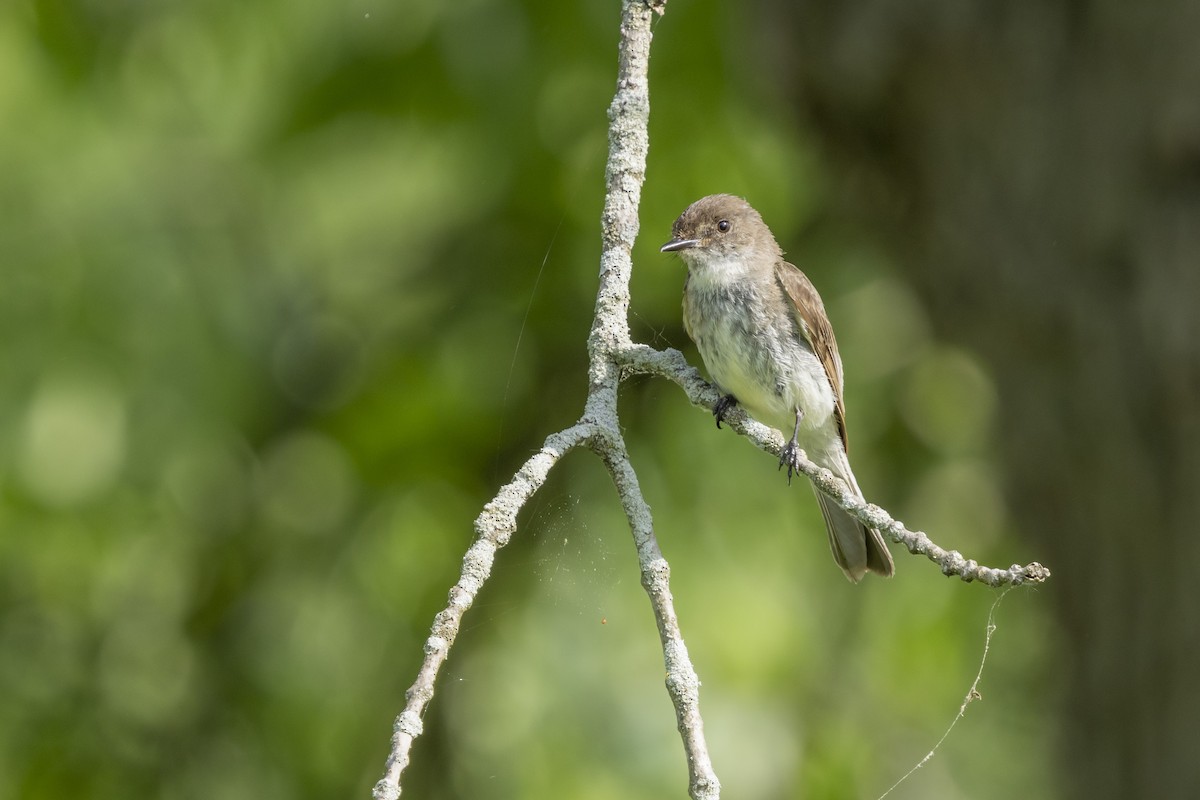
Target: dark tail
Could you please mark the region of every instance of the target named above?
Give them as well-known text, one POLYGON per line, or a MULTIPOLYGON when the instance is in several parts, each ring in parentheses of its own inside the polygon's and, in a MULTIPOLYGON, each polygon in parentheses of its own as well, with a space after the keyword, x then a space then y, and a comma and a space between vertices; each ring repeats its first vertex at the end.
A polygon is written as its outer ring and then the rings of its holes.
POLYGON ((890 578, 894 573, 894 562, 878 530, 869 528, 848 513, 827 496, 814 489, 827 527, 830 545, 835 561, 850 581, 858 583, 868 571, 890 578))

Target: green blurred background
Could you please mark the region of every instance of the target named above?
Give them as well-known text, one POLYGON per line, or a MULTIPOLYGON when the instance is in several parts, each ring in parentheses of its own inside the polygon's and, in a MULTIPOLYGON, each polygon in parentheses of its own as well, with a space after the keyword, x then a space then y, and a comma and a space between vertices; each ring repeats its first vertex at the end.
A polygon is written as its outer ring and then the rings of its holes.
MULTIPOLYGON (((617 3, 433 2, 16 0, 0 7, 0 798, 364 798, 381 773, 391 727, 483 504, 547 435, 580 414, 598 259, 608 103, 615 83, 617 3)), ((997 567, 1039 559, 1055 570, 1051 584, 1006 595, 976 703, 933 759, 890 798, 1193 797, 1199 792, 1200 614, 1188 570, 1200 557, 1188 506, 1199 484, 1200 123, 1196 4, 887 2, 761 0, 736 13, 714 0, 674 1, 654 30, 650 156, 633 281, 634 338, 696 356, 680 326, 681 263, 656 251, 686 203, 717 190, 746 196, 825 295, 844 357, 855 469, 868 497, 945 545, 997 567)), ((623 385, 621 420, 672 571, 677 611, 698 672, 710 749, 729 798, 875 798, 926 754, 953 718, 979 666, 993 590, 943 579, 930 563, 897 555, 897 578, 850 587, 833 564, 808 486, 787 486, 771 458, 714 425, 672 385, 643 376, 623 385)), ((653 798, 685 796, 686 770, 631 539, 606 474, 589 453, 568 456, 535 500, 462 629, 404 779, 406 798, 653 798)))

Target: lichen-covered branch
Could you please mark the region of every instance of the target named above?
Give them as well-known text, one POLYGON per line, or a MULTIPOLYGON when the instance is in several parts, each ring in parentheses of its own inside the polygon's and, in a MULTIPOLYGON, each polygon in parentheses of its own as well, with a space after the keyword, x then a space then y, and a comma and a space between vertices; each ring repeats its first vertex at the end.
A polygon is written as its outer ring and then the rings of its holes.
POLYGON ((641 582, 650 599, 658 627, 664 655, 667 688, 676 710, 677 725, 683 740, 689 768, 689 796, 695 800, 715 800, 720 795, 720 785, 708 754, 699 707, 699 678, 690 660, 674 608, 669 585, 670 567, 660 549, 653 531, 650 509, 643 495, 622 440, 596 436, 590 444, 608 467, 614 480, 635 540, 641 572, 641 582))
POLYGON ((649 90, 648 71, 653 16, 662 13, 666 3, 624 0, 622 12, 617 89, 609 109, 609 155, 606 167, 606 191, 602 222, 601 275, 592 329, 589 337, 590 383, 584 418, 603 432, 589 442, 610 472, 630 524, 638 554, 642 584, 649 597, 663 648, 667 688, 675 709, 689 769, 689 793, 693 800, 717 800, 721 788, 708 755, 699 708, 699 681, 682 636, 669 587, 670 570, 654 535, 651 515, 626 450, 617 418, 617 391, 620 379, 619 355, 632 346, 628 325, 629 283, 632 270, 631 252, 639 229, 638 211, 648 149, 649 90))
POLYGON ((619 355, 631 345, 628 322, 631 251, 638 232, 638 210, 648 147, 648 71, 652 16, 663 13, 666 0, 623 0, 617 87, 609 112, 609 153, 602 227, 602 250, 599 283, 593 325, 588 341, 590 359, 588 396, 580 423, 552 436, 487 506, 476 521, 476 539, 465 556, 460 581, 451 589, 449 605, 435 617, 417 679, 406 694, 406 705, 394 724, 392 744, 384 776, 374 787, 375 800, 396 800, 401 794, 401 776, 409 761, 412 743, 422 733, 422 717, 433 696, 437 676, 457 635, 461 618, 488 577, 497 550, 507 544, 515 529, 517 512, 538 489, 561 456, 581 444, 590 445, 608 468, 628 519, 639 558, 642 581, 656 619, 663 648, 667 688, 675 708, 689 769, 689 794, 695 800, 717 800, 721 788, 707 752, 699 708, 699 681, 682 636, 669 587, 669 566, 655 538, 651 516, 621 436, 617 411, 617 391, 621 375, 619 355))
MULTIPOLYGON (((631 341, 628 324, 631 251, 638 232, 638 210, 646 166, 649 110, 648 73, 652 18, 665 10, 665 0, 622 0, 617 87, 609 112, 609 157, 607 163, 599 283, 592 329, 589 335, 589 390, 581 420, 572 427, 552 435, 485 507, 475 523, 476 538, 465 555, 460 578, 450 592, 448 606, 435 617, 417 679, 406 694, 406 704, 395 723, 384 777, 374 787, 375 800, 397 800, 414 740, 422 733, 422 718, 434 694, 436 680, 457 635, 462 617, 491 573, 494 558, 515 532, 518 511, 536 493, 561 456, 582 444, 597 454, 608 469, 627 517, 637 551, 642 581, 657 623, 664 656, 667 689, 675 709, 689 770, 689 795, 695 800, 719 800, 720 785, 708 754, 699 707, 699 681, 682 636, 669 585, 670 568, 656 540, 651 515, 622 437, 616 409, 619 381, 633 373, 652 373, 679 384, 694 404, 711 409, 719 394, 675 349, 660 351, 631 341)), ((943 572, 994 585, 1044 581, 1050 572, 1038 564, 1001 570, 983 567, 953 551, 942 550, 923 533, 910 531, 880 508, 863 502, 832 474, 804 459, 799 468, 816 486, 858 518, 941 565, 943 572)), ((778 454, 783 439, 774 431, 735 411, 727 417, 731 427, 769 452, 778 454)))
POLYGON ((373 795, 376 800, 396 800, 400 795, 400 779, 409 762, 409 755, 414 740, 422 733, 424 712, 434 694, 437 676, 457 636, 462 616, 467 611, 490 574, 496 551, 508 543, 516 527, 516 518, 519 511, 544 483, 551 469, 567 452, 587 442, 595 433, 591 425, 578 424, 570 428, 550 435, 540 450, 528 459, 515 475, 484 508, 475 523, 476 539, 465 554, 459 580, 450 591, 448 606, 437 614, 424 647, 424 657, 416 680, 406 693, 406 705, 394 723, 390 751, 385 767, 385 776, 374 786, 373 795))
MULTIPOLYGON (((829 471, 804 458, 800 458, 799 471, 806 475, 817 488, 854 516, 905 547, 913 554, 924 555, 939 566, 944 575, 958 577, 967 582, 978 581, 991 586, 1015 585, 1043 582, 1050 577, 1050 570, 1037 562, 1001 569, 982 565, 954 550, 944 550, 922 532, 910 530, 879 506, 865 502, 829 471)), ((677 349, 658 350, 642 344, 632 344, 621 351, 620 360, 625 374, 652 374, 668 379, 680 386, 693 404, 711 410, 721 394, 695 370, 677 349)), ((733 430, 754 442, 761 449, 777 456, 785 443, 782 436, 776 431, 753 420, 738 408, 723 418, 733 430)))

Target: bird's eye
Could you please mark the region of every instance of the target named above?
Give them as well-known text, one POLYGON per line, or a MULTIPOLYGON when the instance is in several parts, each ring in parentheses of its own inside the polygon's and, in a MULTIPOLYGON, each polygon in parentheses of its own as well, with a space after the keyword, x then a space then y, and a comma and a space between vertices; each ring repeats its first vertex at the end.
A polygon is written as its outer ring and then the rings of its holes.
POLYGON ((723 219, 718 222, 717 227, 718 230, 723 233, 728 231, 730 228, 730 224, 728 220, 723 219))

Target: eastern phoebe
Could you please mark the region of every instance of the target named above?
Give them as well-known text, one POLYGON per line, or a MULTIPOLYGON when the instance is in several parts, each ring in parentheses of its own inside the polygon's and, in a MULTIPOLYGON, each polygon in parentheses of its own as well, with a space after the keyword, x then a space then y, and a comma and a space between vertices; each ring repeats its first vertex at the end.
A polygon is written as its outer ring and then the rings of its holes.
MULTIPOLYGON (((784 260, 782 250, 756 210, 739 197, 718 194, 702 198, 689 206, 673 224, 672 237, 660 250, 678 253, 688 267, 683 300, 683 319, 687 333, 695 343, 710 374, 723 396, 713 409, 718 428, 725 413, 738 402, 759 422, 793 434, 781 453, 780 466, 787 466, 789 483, 802 447, 812 461, 828 469, 862 497, 848 460, 842 369, 833 331, 818 292, 802 271, 784 260)), ((893 576, 894 563, 879 531, 867 527, 818 491, 817 498, 826 524, 834 559, 849 579, 857 583, 868 571, 893 576)))

